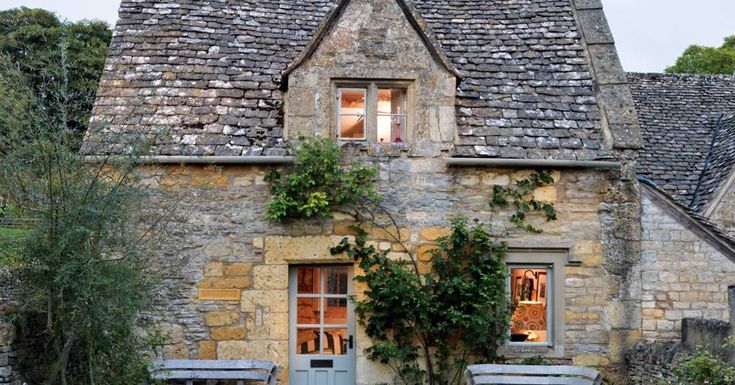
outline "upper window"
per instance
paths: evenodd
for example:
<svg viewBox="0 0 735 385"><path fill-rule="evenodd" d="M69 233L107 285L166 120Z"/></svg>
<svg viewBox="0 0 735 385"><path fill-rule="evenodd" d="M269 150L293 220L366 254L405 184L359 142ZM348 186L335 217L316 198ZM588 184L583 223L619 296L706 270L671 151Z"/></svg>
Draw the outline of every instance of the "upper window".
<svg viewBox="0 0 735 385"><path fill-rule="evenodd" d="M402 143L407 140L409 119L408 108L408 87L400 85L370 83L357 86L338 87L337 135L340 140L365 140L383 143Z"/></svg>

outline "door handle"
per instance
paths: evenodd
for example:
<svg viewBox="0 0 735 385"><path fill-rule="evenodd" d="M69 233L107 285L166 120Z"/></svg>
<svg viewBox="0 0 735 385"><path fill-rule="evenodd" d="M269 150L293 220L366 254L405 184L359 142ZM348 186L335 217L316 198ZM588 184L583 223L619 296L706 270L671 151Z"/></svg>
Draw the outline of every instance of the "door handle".
<svg viewBox="0 0 735 385"><path fill-rule="evenodd" d="M353 349L354 337L353 335L350 335L348 339L348 347L349 349Z"/></svg>

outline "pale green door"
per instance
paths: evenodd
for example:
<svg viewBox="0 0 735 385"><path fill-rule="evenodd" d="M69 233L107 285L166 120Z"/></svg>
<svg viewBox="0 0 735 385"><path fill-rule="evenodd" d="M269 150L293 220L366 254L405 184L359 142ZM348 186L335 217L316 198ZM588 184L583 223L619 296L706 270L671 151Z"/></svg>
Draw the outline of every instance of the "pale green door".
<svg viewBox="0 0 735 385"><path fill-rule="evenodd" d="M336 265L295 266L290 269L290 302L289 385L355 385L355 327L353 305L348 297L353 294L353 277L352 266Z"/></svg>

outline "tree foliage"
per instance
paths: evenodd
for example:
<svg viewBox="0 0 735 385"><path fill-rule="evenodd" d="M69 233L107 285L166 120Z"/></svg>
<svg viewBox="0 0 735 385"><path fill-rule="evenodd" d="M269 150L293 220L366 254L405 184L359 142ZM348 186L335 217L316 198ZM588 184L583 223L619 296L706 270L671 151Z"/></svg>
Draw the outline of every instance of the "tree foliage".
<svg viewBox="0 0 735 385"><path fill-rule="evenodd" d="M0 88L0 109L10 112L0 117L0 135L8 135L8 131L23 131L35 122L19 119L28 115L30 110L34 116L45 115L43 122L55 122L49 129L63 126L73 132L75 140L69 144L75 148L79 147L79 140L87 128L91 109L105 61L112 34L106 23L97 21L62 22L54 14L44 10L21 7L0 12L0 76L11 80L11 87Z"/></svg>
<svg viewBox="0 0 735 385"><path fill-rule="evenodd" d="M735 35L725 38L724 44L720 47L708 47L696 45L692 45L686 49L673 66L667 68L665 72L672 73L703 74L735 74Z"/></svg>
<svg viewBox="0 0 735 385"><path fill-rule="evenodd" d="M92 72L99 63L106 27L95 23L61 24L50 12L20 9L0 13L0 109L0 194L11 209L31 219L32 227L26 232L0 232L0 271L8 271L15 282L11 297L18 309L15 319L24 335L31 337L31 350L20 358L24 376L32 384L110 384L125 385L139 383L147 377L148 354L151 343L140 320L141 311L148 309L158 281L150 249L161 232L161 209L148 191L139 187L133 160L138 153L130 153L130 159L106 159L102 164L89 164L77 151L81 129L85 126L94 91Z"/></svg>
<svg viewBox="0 0 735 385"><path fill-rule="evenodd" d="M461 382L463 368L472 361L493 362L496 358L498 349L506 339L513 307L506 289L508 270L505 262L506 248L504 244L495 242L481 224L470 225L466 219L454 219L452 223L452 235L440 239L437 248L431 252L431 271L423 274L409 267L410 263L390 259L387 252L378 252L373 245L367 244L365 232L357 228L359 234L353 244L347 239L331 250L333 254L347 253L358 262L363 273L354 280L366 284L365 299L356 300L356 315L374 344L365 351L369 359L389 365L403 384L457 384Z"/></svg>
<svg viewBox="0 0 735 385"><path fill-rule="evenodd" d="M374 182L377 172L376 167L355 162L346 166L342 160L342 153L340 148L333 140L316 137L307 139L303 138L294 143L295 164L285 171L276 169L269 174L266 179L272 186L273 197L268 206L267 218L274 221L284 222L295 219L304 219L328 217L335 207L358 204L377 199Z"/></svg>
<svg viewBox="0 0 735 385"><path fill-rule="evenodd" d="M153 269L148 248L157 232L154 226L142 227L140 217L154 218L155 207L148 207L145 202L152 202L147 192L138 188L132 163L118 161L105 164L91 165L65 142L70 136L61 134L53 136L46 134L26 141L23 146L10 146L0 157L0 193L34 220L35 225L26 233L0 237L0 247L10 253L0 253L0 264L9 270L17 285L12 294L13 302L19 307L17 321L26 335L39 342L28 356L23 357L21 364L30 382L41 384L112 384L124 385L138 383L147 376L148 359L146 353L149 343L141 332L139 316L148 306L156 289L157 275Z"/></svg>

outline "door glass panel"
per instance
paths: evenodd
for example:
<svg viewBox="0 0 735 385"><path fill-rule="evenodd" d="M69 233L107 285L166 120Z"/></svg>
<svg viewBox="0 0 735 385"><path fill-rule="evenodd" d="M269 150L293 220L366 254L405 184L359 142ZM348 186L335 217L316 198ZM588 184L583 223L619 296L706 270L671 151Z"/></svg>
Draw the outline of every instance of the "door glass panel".
<svg viewBox="0 0 735 385"><path fill-rule="evenodd" d="M348 348L348 336L347 329L342 328L336 329L325 329L323 339L324 355L346 355Z"/></svg>
<svg viewBox="0 0 735 385"><path fill-rule="evenodd" d="M339 294L344 295L348 294L347 288L348 286L348 267L331 267L326 269L327 279L327 294Z"/></svg>
<svg viewBox="0 0 735 385"><path fill-rule="evenodd" d="M296 346L297 354L310 355L320 355L320 337L319 339L320 329L318 328L297 328Z"/></svg>
<svg viewBox="0 0 735 385"><path fill-rule="evenodd" d="M324 324L339 325L347 325L347 298L329 298L326 300L327 304L325 311L324 320Z"/></svg>
<svg viewBox="0 0 735 385"><path fill-rule="evenodd" d="M312 325L316 325L320 324L320 320L321 298L297 298L297 324L304 325L302 324Z"/></svg>
<svg viewBox="0 0 735 385"><path fill-rule="evenodd" d="M302 267L298 269L298 294L321 294L321 283L320 276L321 268L315 267Z"/></svg>

